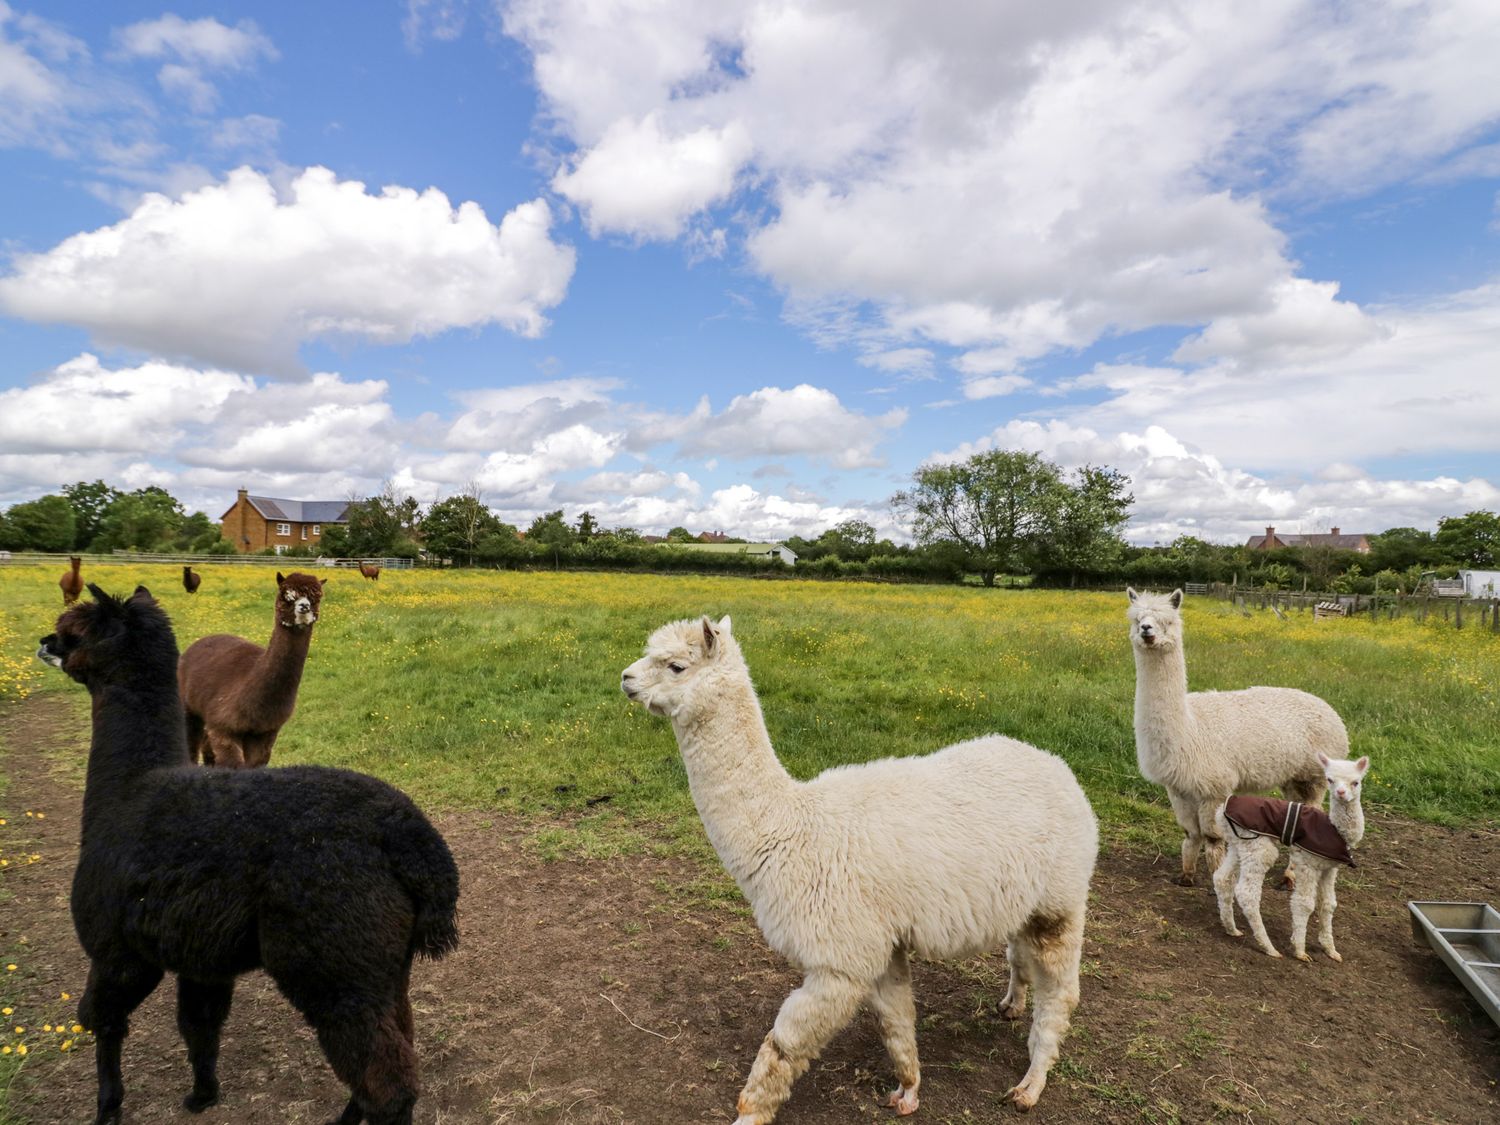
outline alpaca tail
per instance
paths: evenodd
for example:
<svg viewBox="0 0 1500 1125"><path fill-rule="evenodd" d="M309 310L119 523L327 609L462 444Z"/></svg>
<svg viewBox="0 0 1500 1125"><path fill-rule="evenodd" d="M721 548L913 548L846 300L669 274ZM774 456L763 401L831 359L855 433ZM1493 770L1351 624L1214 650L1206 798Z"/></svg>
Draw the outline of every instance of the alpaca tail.
<svg viewBox="0 0 1500 1125"><path fill-rule="evenodd" d="M426 819L413 808L413 818L405 825L393 853L395 874L416 907L411 940L411 953L437 961L459 945L457 919L457 901L459 894L458 870L444 839Z"/></svg>

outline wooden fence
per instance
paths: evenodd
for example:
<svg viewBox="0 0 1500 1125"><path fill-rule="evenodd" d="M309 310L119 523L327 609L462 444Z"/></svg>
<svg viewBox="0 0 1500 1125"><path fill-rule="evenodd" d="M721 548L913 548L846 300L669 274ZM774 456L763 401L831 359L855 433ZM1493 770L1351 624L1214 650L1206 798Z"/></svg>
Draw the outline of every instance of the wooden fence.
<svg viewBox="0 0 1500 1125"><path fill-rule="evenodd" d="M1441 619L1457 628L1480 627L1500 634L1500 598L1457 598L1445 595L1421 594L1340 594L1246 589L1222 583L1208 584L1206 595L1229 601L1243 609L1260 608L1282 613L1286 611L1313 612L1320 603L1332 603L1342 607L1346 616L1362 615L1372 621L1393 621L1405 618L1421 621Z"/></svg>
<svg viewBox="0 0 1500 1125"><path fill-rule="evenodd" d="M362 562L374 564L384 569L411 569L414 564L410 558L346 558L273 555L166 553L148 553L117 551L108 554L80 554L86 566L128 564L266 566L293 569L299 566L357 568ZM67 568L71 555L34 552L0 552L0 564L48 563Z"/></svg>

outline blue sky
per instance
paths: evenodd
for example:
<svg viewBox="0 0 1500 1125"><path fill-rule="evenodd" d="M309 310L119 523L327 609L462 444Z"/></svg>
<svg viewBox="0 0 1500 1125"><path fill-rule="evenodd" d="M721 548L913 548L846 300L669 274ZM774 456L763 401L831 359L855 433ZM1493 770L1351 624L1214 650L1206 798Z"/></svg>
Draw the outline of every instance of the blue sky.
<svg viewBox="0 0 1500 1125"><path fill-rule="evenodd" d="M1487 0L1444 4L1202 3L953 4L521 0L296 5L0 3L0 505L100 476L123 488L157 483L216 516L240 488L303 499L365 494L387 481L425 501L473 488L513 523L556 507L655 532L679 523L761 537L811 532L855 516L902 535L886 501L922 462L996 447L1033 449L1066 466L1107 463L1130 473L1137 499L1131 539L1238 538L1262 529L1374 531L1500 504L1500 84L1500 23Z"/></svg>

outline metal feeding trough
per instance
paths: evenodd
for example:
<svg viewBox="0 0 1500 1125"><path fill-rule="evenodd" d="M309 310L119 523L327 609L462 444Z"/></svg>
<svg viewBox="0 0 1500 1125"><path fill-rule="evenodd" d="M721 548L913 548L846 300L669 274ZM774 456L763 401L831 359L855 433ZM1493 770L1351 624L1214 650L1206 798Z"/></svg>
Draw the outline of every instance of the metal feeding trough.
<svg viewBox="0 0 1500 1125"><path fill-rule="evenodd" d="M1425 902L1408 902L1414 938L1426 940L1495 1022L1500 1025L1500 913L1487 903Z"/></svg>

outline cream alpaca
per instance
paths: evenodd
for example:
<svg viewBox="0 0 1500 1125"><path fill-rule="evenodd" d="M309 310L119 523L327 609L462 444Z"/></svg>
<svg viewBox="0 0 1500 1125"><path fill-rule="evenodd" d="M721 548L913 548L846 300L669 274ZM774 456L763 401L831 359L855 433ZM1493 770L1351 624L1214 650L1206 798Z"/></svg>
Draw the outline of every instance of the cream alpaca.
<svg viewBox="0 0 1500 1125"><path fill-rule="evenodd" d="M1241 936L1234 920L1234 905L1237 901L1260 948L1271 957L1281 957L1268 937L1259 909L1265 874L1278 859L1279 842L1261 835L1243 839L1229 828L1222 804L1215 815L1218 828L1227 841L1226 855L1212 876L1225 933ZM1309 919L1315 911L1320 919L1319 945L1334 962L1343 961L1334 944L1332 925L1336 902L1335 885L1341 863L1294 847L1289 869L1296 882L1291 897L1292 947L1295 958L1310 962L1305 946ZM1360 796L1360 784L1370 764L1367 756L1356 761L1332 760L1319 753L1331 795L1329 816L1351 851L1361 842L1365 827Z"/></svg>
<svg viewBox="0 0 1500 1125"><path fill-rule="evenodd" d="M1180 610L1182 590L1166 596L1128 590L1130 631L1137 676L1134 722L1138 766L1143 777L1166 788L1175 817L1184 832L1181 882L1192 885L1200 851L1207 847L1211 867L1222 859L1223 837L1215 823L1215 811L1231 795L1279 788L1287 799L1319 806L1325 786L1317 754L1340 759L1348 754L1348 737L1341 719L1326 702L1306 692L1290 688L1258 687L1226 692L1188 692Z"/></svg>
<svg viewBox="0 0 1500 1125"><path fill-rule="evenodd" d="M798 1077L865 1000L876 1013L900 1084L887 1102L903 1115L917 1110L920 1079L908 957L969 957L1006 943L1012 978L1002 1007L1011 1019L1024 1013L1028 985L1037 994L1029 1040L1030 1068L1009 1094L1021 1108L1036 1104L1079 996L1078 972L1088 888L1097 852L1097 825L1089 804L1065 762L1034 747L996 735L959 744L929 756L831 768L807 783L791 779L774 754L751 679L727 617L715 625L706 618L663 625L648 641L645 656L622 673L622 689L651 713L671 718L696 804L711 842L750 903L767 941L805 973L804 984L787 998L761 1047L739 1100L737 1125L770 1123Z"/></svg>

